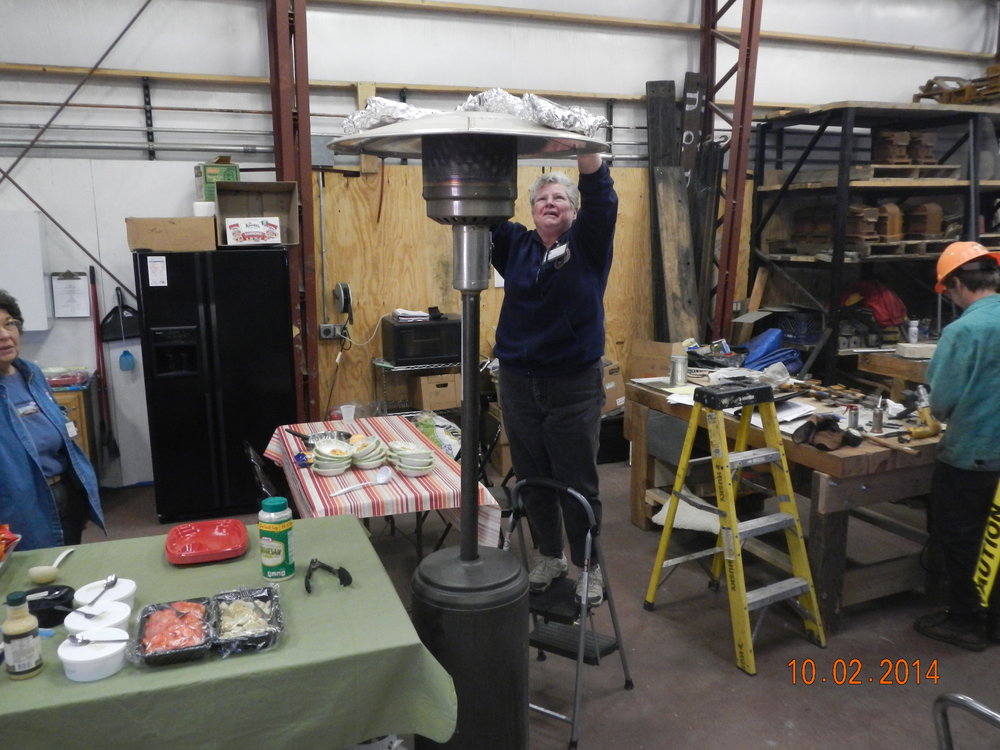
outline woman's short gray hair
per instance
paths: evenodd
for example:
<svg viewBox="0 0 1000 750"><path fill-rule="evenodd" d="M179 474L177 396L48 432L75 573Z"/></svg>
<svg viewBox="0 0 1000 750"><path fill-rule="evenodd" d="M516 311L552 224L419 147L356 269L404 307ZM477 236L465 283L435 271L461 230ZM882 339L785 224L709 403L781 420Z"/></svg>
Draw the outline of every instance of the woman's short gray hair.
<svg viewBox="0 0 1000 750"><path fill-rule="evenodd" d="M15 319L23 323L23 316L20 308L15 298L5 290L0 289L0 309L4 309Z"/></svg>
<svg viewBox="0 0 1000 750"><path fill-rule="evenodd" d="M538 176L534 181L529 189L529 201L533 207L538 191L544 186L550 184L559 184L565 188L567 195L575 210L579 210L580 198L578 187L565 173L559 172L547 172Z"/></svg>

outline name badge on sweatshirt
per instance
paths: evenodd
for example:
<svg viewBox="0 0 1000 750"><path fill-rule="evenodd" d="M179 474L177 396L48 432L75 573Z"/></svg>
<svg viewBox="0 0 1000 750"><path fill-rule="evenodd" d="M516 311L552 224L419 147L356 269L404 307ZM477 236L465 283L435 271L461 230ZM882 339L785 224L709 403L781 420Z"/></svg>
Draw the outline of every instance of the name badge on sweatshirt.
<svg viewBox="0 0 1000 750"><path fill-rule="evenodd" d="M568 245L564 243L564 244L554 247L548 251L544 259L544 263L556 262L560 259L565 257L568 249Z"/></svg>

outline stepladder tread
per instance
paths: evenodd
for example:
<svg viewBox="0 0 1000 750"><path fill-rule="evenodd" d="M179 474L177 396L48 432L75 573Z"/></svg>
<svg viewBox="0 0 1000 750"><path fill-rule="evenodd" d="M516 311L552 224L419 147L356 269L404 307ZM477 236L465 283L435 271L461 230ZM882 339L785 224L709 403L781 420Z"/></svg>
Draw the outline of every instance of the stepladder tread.
<svg viewBox="0 0 1000 750"><path fill-rule="evenodd" d="M795 517L786 512L777 512L738 523L738 530L741 540L792 527L797 523Z"/></svg>
<svg viewBox="0 0 1000 750"><path fill-rule="evenodd" d="M729 453L729 464L731 468L741 468L760 465L770 463L779 460L780 454L777 449L770 447L763 447L748 450Z"/></svg>
<svg viewBox="0 0 1000 750"><path fill-rule="evenodd" d="M804 578L794 576L746 592L746 601L748 610L753 611L762 607L799 596L809 591L809 583Z"/></svg>

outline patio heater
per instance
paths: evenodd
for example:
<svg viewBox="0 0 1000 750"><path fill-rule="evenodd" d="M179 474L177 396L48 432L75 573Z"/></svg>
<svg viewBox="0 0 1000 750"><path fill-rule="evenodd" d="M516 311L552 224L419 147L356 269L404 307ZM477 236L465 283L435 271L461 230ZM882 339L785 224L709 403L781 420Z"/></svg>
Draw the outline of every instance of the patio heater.
<svg viewBox="0 0 1000 750"><path fill-rule="evenodd" d="M452 676L458 697L458 722L455 734L444 746L419 737L417 748L443 747L470 750L513 750L527 747L528 579L516 556L494 548L478 548L479 360L480 292L488 287L492 227L510 218L515 211L517 159L607 152L607 143L568 131L551 129L504 113L455 111L395 123L333 140L327 146L336 152L421 159L427 216L453 228L453 285L461 294L462 332L461 533L459 546L433 552L421 561L412 578L414 624L424 643Z"/></svg>

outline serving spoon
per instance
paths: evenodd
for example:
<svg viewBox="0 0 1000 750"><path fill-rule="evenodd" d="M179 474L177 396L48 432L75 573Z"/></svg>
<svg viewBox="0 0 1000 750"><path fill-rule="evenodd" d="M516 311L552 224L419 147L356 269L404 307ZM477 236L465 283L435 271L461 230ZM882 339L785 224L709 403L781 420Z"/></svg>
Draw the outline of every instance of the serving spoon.
<svg viewBox="0 0 1000 750"><path fill-rule="evenodd" d="M96 643L124 643L129 642L129 638L121 639L92 639L81 636L77 634L70 634L67 639L71 644L81 646Z"/></svg>
<svg viewBox="0 0 1000 750"><path fill-rule="evenodd" d="M362 482L330 493L330 497L335 497L357 489L375 485L380 485L388 483L391 480L392 474L390 467L382 466L376 473L374 481Z"/></svg>
<svg viewBox="0 0 1000 750"><path fill-rule="evenodd" d="M111 574L105 579L103 589L89 602L84 606L92 606L107 591L115 586L118 580L117 574Z"/></svg>

